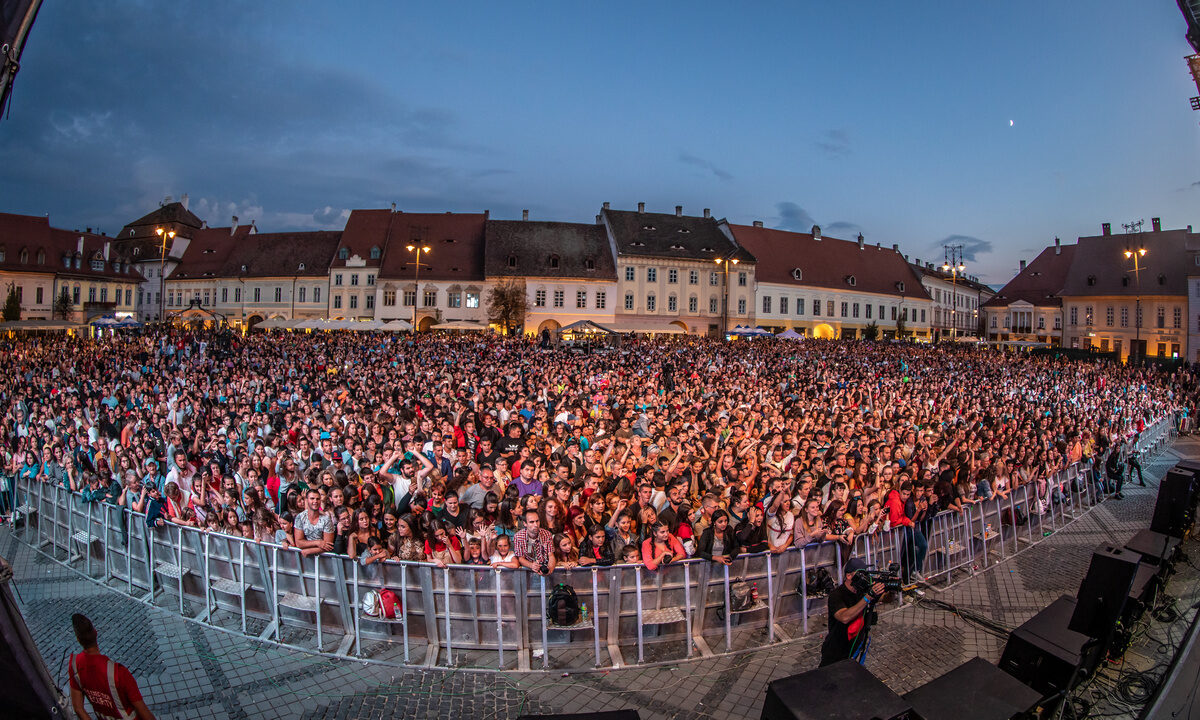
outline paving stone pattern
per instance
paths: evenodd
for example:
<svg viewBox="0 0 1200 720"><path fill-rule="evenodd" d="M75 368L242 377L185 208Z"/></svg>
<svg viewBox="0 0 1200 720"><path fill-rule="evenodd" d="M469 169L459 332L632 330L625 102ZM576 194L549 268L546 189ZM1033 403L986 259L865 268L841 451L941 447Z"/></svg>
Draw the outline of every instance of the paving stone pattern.
<svg viewBox="0 0 1200 720"><path fill-rule="evenodd" d="M673 665L579 673L500 673L469 670L418 670L353 660L332 659L249 639L220 629L181 619L175 612L131 599L87 579L18 541L20 534L0 529L0 550L15 568L15 586L27 623L52 675L65 687L67 654L76 650L69 619L72 612L84 612L97 624L102 649L131 669L158 718L514 718L522 714L637 708L647 720L758 718L768 681L814 668L817 662L824 618L813 618L812 635L758 650ZM1158 478L1181 457L1200 458L1200 441L1184 437L1145 467L1150 488L1126 487L1126 499L1107 501L1039 543L946 589L931 588L927 595L983 614L1013 628L1062 594L1074 594L1096 546L1107 540L1123 541L1145 525L1152 511ZM1004 645L1002 639L945 611L907 603L884 613L874 633L867 667L897 692L906 692L978 655L996 662Z"/></svg>

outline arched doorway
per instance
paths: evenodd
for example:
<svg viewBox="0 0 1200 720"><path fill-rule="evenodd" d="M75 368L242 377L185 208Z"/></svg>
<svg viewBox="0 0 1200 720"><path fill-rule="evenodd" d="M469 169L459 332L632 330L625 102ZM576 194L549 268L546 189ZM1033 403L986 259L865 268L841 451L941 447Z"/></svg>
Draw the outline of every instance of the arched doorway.
<svg viewBox="0 0 1200 720"><path fill-rule="evenodd" d="M685 334L691 332L688 326L685 321L680 320L676 320L671 322L670 324L677 327L681 328Z"/></svg>
<svg viewBox="0 0 1200 720"><path fill-rule="evenodd" d="M553 335L557 333L561 326L559 322L553 319L547 319L540 323L535 334L540 337L543 330L548 330Z"/></svg>
<svg viewBox="0 0 1200 720"><path fill-rule="evenodd" d="M813 329L813 338L818 339L834 339L836 336L835 330L829 324L824 323L816 325Z"/></svg>
<svg viewBox="0 0 1200 720"><path fill-rule="evenodd" d="M432 326L436 324L434 316L426 316L419 319L417 326L418 331L424 332L429 331Z"/></svg>
<svg viewBox="0 0 1200 720"><path fill-rule="evenodd" d="M247 320L247 329L254 329L259 323L263 322L264 318L260 315L255 314L250 316Z"/></svg>

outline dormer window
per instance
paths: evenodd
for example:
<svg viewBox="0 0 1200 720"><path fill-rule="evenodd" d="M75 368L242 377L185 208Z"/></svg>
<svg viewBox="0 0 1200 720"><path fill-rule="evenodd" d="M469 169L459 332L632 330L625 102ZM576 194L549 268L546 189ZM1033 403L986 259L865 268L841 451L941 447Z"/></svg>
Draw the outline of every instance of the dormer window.
<svg viewBox="0 0 1200 720"><path fill-rule="evenodd" d="M548 264L551 269L555 269L559 268L560 264L560 257L556 254L551 254L548 260Z"/></svg>
<svg viewBox="0 0 1200 720"><path fill-rule="evenodd" d="M104 264L103 260L92 260L90 264L91 270L96 271L104 271Z"/></svg>
<svg viewBox="0 0 1200 720"><path fill-rule="evenodd" d="M791 271L791 275L793 279L799 282L803 280L803 274L801 268L793 268Z"/></svg>
<svg viewBox="0 0 1200 720"><path fill-rule="evenodd" d="M644 247L645 243L644 242L639 240L634 241L629 244L633 247Z"/></svg>
<svg viewBox="0 0 1200 720"><path fill-rule="evenodd" d="M134 247L133 250L133 256L137 256L141 254L141 248L139 247Z"/></svg>
<svg viewBox="0 0 1200 720"><path fill-rule="evenodd" d="M456 242L454 238L447 238L443 241L448 244Z"/></svg>
<svg viewBox="0 0 1200 720"><path fill-rule="evenodd" d="M855 287L857 283L855 275L850 275L846 277L846 281L851 287Z"/></svg>
<svg viewBox="0 0 1200 720"><path fill-rule="evenodd" d="M670 246L671 251L672 250L681 251L687 249L682 244L676 243Z"/></svg>
<svg viewBox="0 0 1200 720"><path fill-rule="evenodd" d="M346 260L348 257L348 248L344 247L338 248L338 253L337 255L339 260Z"/></svg>
<svg viewBox="0 0 1200 720"><path fill-rule="evenodd" d="M1166 278L1165 274L1159 274L1158 279L1158 283L1160 286L1165 285L1166 279Z"/></svg>
<svg viewBox="0 0 1200 720"><path fill-rule="evenodd" d="M1088 286L1095 286L1097 279L1095 275L1089 275L1086 280Z"/></svg>
<svg viewBox="0 0 1200 720"><path fill-rule="evenodd" d="M28 264L28 251L23 248L20 252L19 259L20 264Z"/></svg>
<svg viewBox="0 0 1200 720"><path fill-rule="evenodd" d="M245 274L248 270L248 267L245 263L240 266L240 271Z"/></svg>
<svg viewBox="0 0 1200 720"><path fill-rule="evenodd" d="M690 229L686 228L678 228L677 232L682 234L686 234L690 233Z"/></svg>
<svg viewBox="0 0 1200 720"><path fill-rule="evenodd" d="M203 254L211 254L215 252L216 251L212 248L206 248L203 250Z"/></svg>
<svg viewBox="0 0 1200 720"><path fill-rule="evenodd" d="M375 260L379 259L381 256L381 249L377 246L372 246L369 252L370 259Z"/></svg>
<svg viewBox="0 0 1200 720"><path fill-rule="evenodd" d="M1129 283L1129 277L1127 276L1123 276L1122 279L1122 286L1124 287L1128 287Z"/></svg>
<svg viewBox="0 0 1200 720"><path fill-rule="evenodd" d="M901 293L905 293L905 284L902 280L896 283L897 290Z"/></svg>
<svg viewBox="0 0 1200 720"><path fill-rule="evenodd" d="M306 269L306 263L302 262L301 261L298 265L298 271L305 271Z"/></svg>
<svg viewBox="0 0 1200 720"><path fill-rule="evenodd" d="M45 254L44 250L39 249L37 256L37 265L45 265Z"/></svg>
<svg viewBox="0 0 1200 720"><path fill-rule="evenodd" d="M517 268L517 257L514 255L509 255L507 259L507 266L510 268Z"/></svg>
<svg viewBox="0 0 1200 720"><path fill-rule="evenodd" d="M585 270L595 270L595 263L594 259L588 258L584 260Z"/></svg>
<svg viewBox="0 0 1200 720"><path fill-rule="evenodd" d="M652 225L648 224L642 226L642 230L645 231L655 231L656 227Z"/></svg>

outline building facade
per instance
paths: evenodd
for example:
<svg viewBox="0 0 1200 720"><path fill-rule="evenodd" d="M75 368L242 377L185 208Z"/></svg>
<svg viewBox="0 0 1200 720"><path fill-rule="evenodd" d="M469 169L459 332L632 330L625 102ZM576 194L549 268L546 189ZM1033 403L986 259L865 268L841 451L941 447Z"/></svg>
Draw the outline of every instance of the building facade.
<svg viewBox="0 0 1200 720"><path fill-rule="evenodd" d="M953 338L982 338L981 327L985 321L982 307L995 295L995 291L976 277L954 269L944 270L941 264L916 259L912 265L931 301L930 334L934 340Z"/></svg>
<svg viewBox="0 0 1200 720"><path fill-rule="evenodd" d="M1019 274L982 306L986 339L993 342L1021 342L1046 344L1057 347L1063 345L1064 307L1061 292L1065 286L1070 268L1075 256L1076 245L1063 245L1056 237L1055 245L1044 249L1029 265L1022 259Z"/></svg>
<svg viewBox="0 0 1200 720"><path fill-rule="evenodd" d="M136 293L136 312L141 321L159 321L166 311L165 300L165 281L179 264L193 236L206 227L205 223L188 209L188 198L185 194L179 202L167 196L157 209L126 225L114 239L118 252L131 260L144 279ZM237 226L238 219L234 216L232 225Z"/></svg>

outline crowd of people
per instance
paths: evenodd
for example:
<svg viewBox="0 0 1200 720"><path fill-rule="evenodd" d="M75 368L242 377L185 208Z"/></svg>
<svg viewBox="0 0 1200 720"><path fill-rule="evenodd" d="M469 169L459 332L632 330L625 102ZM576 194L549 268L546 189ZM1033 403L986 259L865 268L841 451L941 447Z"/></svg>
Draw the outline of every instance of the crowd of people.
<svg viewBox="0 0 1200 720"><path fill-rule="evenodd" d="M174 329L84 338L61 336L7 340L0 396L4 513L20 503L14 479L61 485L90 502L111 503L143 514L148 528L184 525L297 549L306 555L338 552L368 565L388 560L495 566L546 574L563 567L641 563L649 570L692 556L727 565L741 553L777 552L829 540L851 546L857 536L903 527L907 546L906 575L920 581L928 520L1029 485L1035 499L1025 511L1040 512L1056 499L1052 477L1070 463L1117 454L1154 418L1194 407L1200 394L1193 371L1056 359L968 346L856 341L722 341L697 338L637 339L589 352L488 335L236 334L225 331Z"/></svg>

